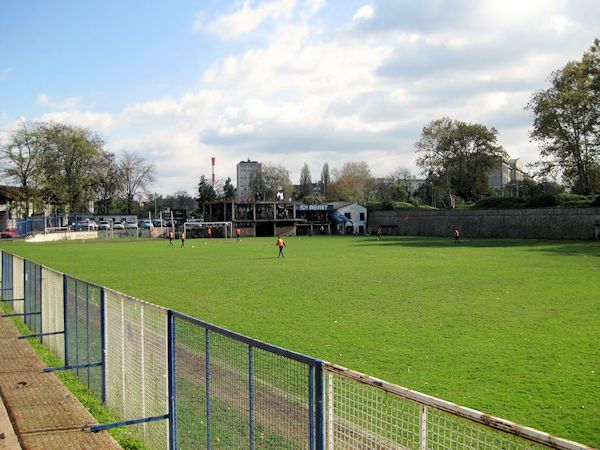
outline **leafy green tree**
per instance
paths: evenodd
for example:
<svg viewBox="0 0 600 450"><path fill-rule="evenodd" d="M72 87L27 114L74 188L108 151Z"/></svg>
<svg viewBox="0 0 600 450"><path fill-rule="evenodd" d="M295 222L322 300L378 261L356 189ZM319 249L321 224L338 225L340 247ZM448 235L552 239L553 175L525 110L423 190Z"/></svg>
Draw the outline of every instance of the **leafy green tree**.
<svg viewBox="0 0 600 450"><path fill-rule="evenodd" d="M387 192L388 200L395 201L410 202L412 197L412 190L410 181L413 177L413 176L410 170L405 168L399 168L387 177Z"/></svg>
<svg viewBox="0 0 600 450"><path fill-rule="evenodd" d="M114 154L109 152L102 152L94 169L93 180L93 190L95 194L99 213L109 214L112 210L113 202L123 188L123 180Z"/></svg>
<svg viewBox="0 0 600 450"><path fill-rule="evenodd" d="M70 212L86 210L88 201L93 200L94 173L103 153L104 142L101 136L85 128L57 123L49 123L41 126L39 130L43 148L43 168L45 200L61 212Z"/></svg>
<svg viewBox="0 0 600 450"><path fill-rule="evenodd" d="M20 199L23 206L23 212L25 216L29 215L31 205L35 214L36 207L41 208L39 191L43 172L42 158L44 147L41 141L39 129L41 124L32 124L22 123L17 129L11 132L5 142L0 145L0 160L2 164L1 174L16 182L20 188Z"/></svg>
<svg viewBox="0 0 600 450"><path fill-rule="evenodd" d="M534 113L534 122L530 137L537 142L540 148L540 159L537 164L541 175L561 174L565 182L571 185L576 193L594 194L600 190L600 178L597 174L600 170L600 40L596 39L593 46L584 54L581 60L568 62L564 67L553 72L551 76L551 86L547 89L538 91L533 94L526 108Z"/></svg>
<svg viewBox="0 0 600 450"><path fill-rule="evenodd" d="M428 173L428 182L435 183L437 187L446 192L447 203L444 199L441 204L445 205L449 203L450 195L456 195L471 202L478 199L490 192L489 179L489 173L502 160L508 156L502 147L496 143L498 133L496 129L477 124L470 124L465 122L453 120L446 117L431 122L424 127L420 139L415 145L418 155L417 164L424 173Z"/></svg>
<svg viewBox="0 0 600 450"><path fill-rule="evenodd" d="M216 198L216 194L214 188L203 174L200 178L198 186L198 194L197 201L199 209L202 209L203 205L207 203L213 202Z"/></svg>
<svg viewBox="0 0 600 450"><path fill-rule="evenodd" d="M334 171L334 181L329 184L329 191L328 198L345 201L359 201L364 203L368 202L375 187L375 181L371 174L370 168L366 162L363 161L359 162L354 162L346 163L340 171Z"/></svg>
<svg viewBox="0 0 600 450"><path fill-rule="evenodd" d="M307 163L305 162L301 170L299 184L299 197L302 198L309 196L313 194L314 190L312 182L310 170Z"/></svg>
<svg viewBox="0 0 600 450"><path fill-rule="evenodd" d="M527 177L519 183L518 191L519 193L519 197L526 199L546 194L555 195L565 192L565 187L552 180L544 179L537 181L532 178ZM516 186L513 186L512 182L506 186L512 192L516 192Z"/></svg>
<svg viewBox="0 0 600 450"><path fill-rule="evenodd" d="M265 163L256 171L250 182L251 189L257 194L258 200L275 201L277 192L282 192L285 198L290 197L293 191L293 187L289 176L289 172L282 166L269 163Z"/></svg>
<svg viewBox="0 0 600 450"><path fill-rule="evenodd" d="M146 162L144 158L132 152L124 151L119 162L119 167L120 173L123 179L123 192L125 203L125 213L130 214L133 208L135 197L145 192L148 185L155 181L154 168L152 163Z"/></svg>
<svg viewBox="0 0 600 450"><path fill-rule="evenodd" d="M222 198L226 201L232 201L235 199L236 195L236 188L233 186L232 181L230 177L228 177L225 181L222 191Z"/></svg>
<svg viewBox="0 0 600 450"><path fill-rule="evenodd" d="M171 207L175 209L179 209L192 210L196 206L197 200L190 196L187 191L183 190L179 190L174 193L174 203Z"/></svg>

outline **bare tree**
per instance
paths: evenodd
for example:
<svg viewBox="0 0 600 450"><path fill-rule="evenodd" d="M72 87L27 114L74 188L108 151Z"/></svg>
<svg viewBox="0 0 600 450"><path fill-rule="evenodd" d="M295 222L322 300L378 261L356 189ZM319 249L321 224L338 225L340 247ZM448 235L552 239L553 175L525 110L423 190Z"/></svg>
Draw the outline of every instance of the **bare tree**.
<svg viewBox="0 0 600 450"><path fill-rule="evenodd" d="M120 172L123 179L124 186L123 187L126 204L126 213L130 215L132 208L133 202L136 195L146 191L147 185L155 182L154 167L152 163L146 162L144 158L132 152L124 151L121 157L119 165Z"/></svg>

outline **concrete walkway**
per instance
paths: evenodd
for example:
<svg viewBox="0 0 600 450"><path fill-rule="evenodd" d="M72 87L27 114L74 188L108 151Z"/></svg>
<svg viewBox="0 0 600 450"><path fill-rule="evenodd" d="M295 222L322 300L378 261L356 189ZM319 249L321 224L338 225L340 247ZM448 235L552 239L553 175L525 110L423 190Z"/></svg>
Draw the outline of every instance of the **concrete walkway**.
<svg viewBox="0 0 600 450"><path fill-rule="evenodd" d="M0 318L0 449L18 450L117 449L121 448L113 438L106 432L91 433L88 426L98 423L93 417L58 379L55 374L41 372L45 365L26 340L18 340L19 333L10 318Z"/></svg>

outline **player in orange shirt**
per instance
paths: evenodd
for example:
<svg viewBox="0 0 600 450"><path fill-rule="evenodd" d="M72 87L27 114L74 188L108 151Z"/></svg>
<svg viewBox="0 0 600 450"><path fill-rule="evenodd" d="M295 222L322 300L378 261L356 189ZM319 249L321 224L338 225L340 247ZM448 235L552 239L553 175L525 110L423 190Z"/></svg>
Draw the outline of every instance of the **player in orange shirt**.
<svg viewBox="0 0 600 450"><path fill-rule="evenodd" d="M278 259L280 257L286 258L285 257L284 252L284 247L286 247L286 245L282 237L280 236L279 235L276 244L276 245L279 249Z"/></svg>

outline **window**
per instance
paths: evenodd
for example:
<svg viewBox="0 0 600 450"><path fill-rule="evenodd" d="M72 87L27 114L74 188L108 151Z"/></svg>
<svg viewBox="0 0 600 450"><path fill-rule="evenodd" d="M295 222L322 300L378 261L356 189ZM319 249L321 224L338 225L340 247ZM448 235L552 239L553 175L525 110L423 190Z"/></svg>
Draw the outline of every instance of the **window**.
<svg viewBox="0 0 600 450"><path fill-rule="evenodd" d="M351 213L347 212L343 214L345 215L344 216L349 219L351 219Z"/></svg>
<svg viewBox="0 0 600 450"><path fill-rule="evenodd" d="M365 214L364 212L360 212L359 217L360 217L359 219L360 221L364 221L365 219Z"/></svg>

